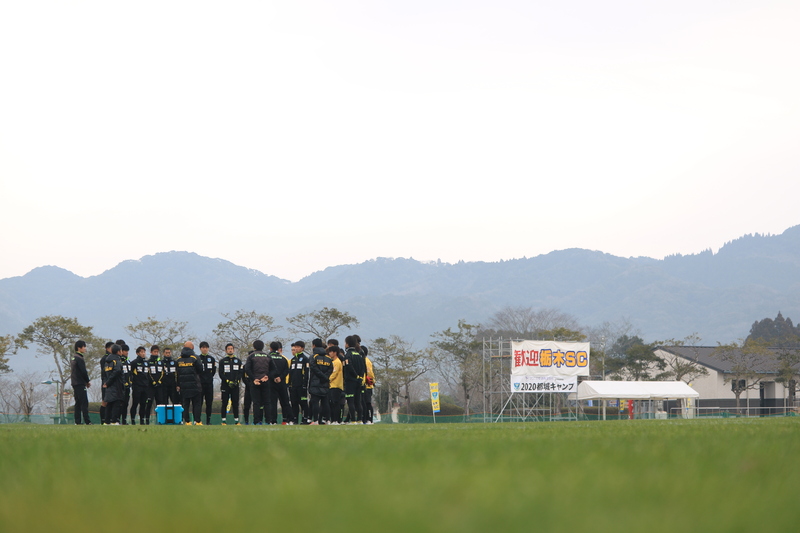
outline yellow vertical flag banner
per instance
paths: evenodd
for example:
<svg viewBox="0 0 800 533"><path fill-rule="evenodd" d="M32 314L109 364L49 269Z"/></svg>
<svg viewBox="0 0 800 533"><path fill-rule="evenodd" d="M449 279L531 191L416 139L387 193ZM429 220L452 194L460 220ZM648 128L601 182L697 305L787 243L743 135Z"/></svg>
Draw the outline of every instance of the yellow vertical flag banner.
<svg viewBox="0 0 800 533"><path fill-rule="evenodd" d="M439 396L438 383L429 383L431 396L432 408L433 413L437 413L440 412L440 400Z"/></svg>

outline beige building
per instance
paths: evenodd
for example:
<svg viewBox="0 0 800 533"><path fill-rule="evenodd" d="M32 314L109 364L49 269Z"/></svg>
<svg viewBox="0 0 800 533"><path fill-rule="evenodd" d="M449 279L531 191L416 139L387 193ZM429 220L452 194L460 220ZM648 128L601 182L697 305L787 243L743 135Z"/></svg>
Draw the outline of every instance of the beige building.
<svg viewBox="0 0 800 533"><path fill-rule="evenodd" d="M692 406L698 409L699 414L713 414L713 410L735 411L737 405L735 387L739 390L739 407L742 412L748 410L750 414L776 414L785 412L786 407L793 408L799 407L796 398L796 378L788 384L776 381L778 364L776 360L778 349L770 349L766 357L757 361L748 361L748 365L753 369L752 373L741 372L742 366L722 359L714 355L716 347L674 346L664 346L657 349L656 354L667 362L671 368L688 363L692 363L706 370L708 374L682 379L701 395ZM796 368L796 374L800 374L800 368Z"/></svg>

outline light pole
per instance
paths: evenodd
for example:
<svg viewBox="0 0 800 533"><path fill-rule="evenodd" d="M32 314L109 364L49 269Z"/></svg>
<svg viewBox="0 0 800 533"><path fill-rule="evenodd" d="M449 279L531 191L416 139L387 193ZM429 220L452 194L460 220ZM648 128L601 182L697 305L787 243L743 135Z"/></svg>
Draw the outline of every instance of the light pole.
<svg viewBox="0 0 800 533"><path fill-rule="evenodd" d="M606 343L606 338L604 335L601 339L602 343L603 358L602 363L602 380L605 381L605 369L606 353L605 349Z"/></svg>
<svg viewBox="0 0 800 533"><path fill-rule="evenodd" d="M64 424L65 420L62 413L60 408L62 399L61 395L60 386L60 382L48 380L40 383L48 385L56 384L56 401L55 406L58 416L58 424Z"/></svg>

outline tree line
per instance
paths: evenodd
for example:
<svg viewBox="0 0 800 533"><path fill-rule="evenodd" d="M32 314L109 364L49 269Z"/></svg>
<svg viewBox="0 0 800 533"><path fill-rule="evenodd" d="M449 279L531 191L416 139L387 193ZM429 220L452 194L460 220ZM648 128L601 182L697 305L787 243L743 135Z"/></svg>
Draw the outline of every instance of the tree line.
<svg viewBox="0 0 800 533"><path fill-rule="evenodd" d="M680 380L689 382L708 373L696 359L658 356L658 346L699 346L702 339L694 333L683 338L645 342L628 319L605 322L595 327L582 327L574 316L556 309L506 305L481 324L472 324L462 319L452 326L431 334L427 346L420 348L398 335L376 336L365 342L376 373L375 401L380 412L387 413L396 404L410 414L413 401L427 397L427 381L441 381L442 400L467 414L478 408L474 399L486 394L487 368L483 363L483 344L485 340L499 338L591 343L590 371L592 379L641 380ZM6 375L0 387L0 411L30 415L47 394L41 392L36 378L26 374L9 380L8 357L23 349L35 349L36 356L52 357L51 379L64 391L69 380L69 367L75 340L82 339L88 344L85 358L91 379L99 378L99 360L104 353L106 339L95 334L93 327L80 324L76 318L52 315L38 318L16 335L0 336L0 376ZM355 315L335 308L324 307L318 310L285 318L288 327L280 326L272 316L252 310L221 313L222 319L203 340L209 341L213 353L222 354L226 343L233 342L240 358L245 358L255 340L276 339L287 344L294 340L328 339L357 329L360 324ZM718 345L716 354L721 360L734 361L735 374L728 379L747 380L753 387L754 376L771 363L777 373L776 381L789 381L795 378L800 357L800 330L780 314L775 318L754 322L749 336L743 341ZM192 332L187 322L151 316L123 328L135 342L147 347L155 344L178 351L187 339L201 339ZM64 394L59 394L58 412L65 413ZM779 345L780 351L767 349L769 345Z"/></svg>

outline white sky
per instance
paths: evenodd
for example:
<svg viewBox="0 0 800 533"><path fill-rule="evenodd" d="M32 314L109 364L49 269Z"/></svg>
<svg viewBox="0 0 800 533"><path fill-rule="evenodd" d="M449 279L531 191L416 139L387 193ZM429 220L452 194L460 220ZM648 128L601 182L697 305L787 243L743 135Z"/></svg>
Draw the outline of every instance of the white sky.
<svg viewBox="0 0 800 533"><path fill-rule="evenodd" d="M188 250L294 280L326 267L381 257L407 257L448 262L511 259L577 246L629 257L695 253L748 233L779 233L800 222L800 30L800 2L754 1L424 1L180 2L40 1L0 2L0 278L21 275L38 266L53 263L83 276L96 275L124 260L163 251Z"/></svg>

